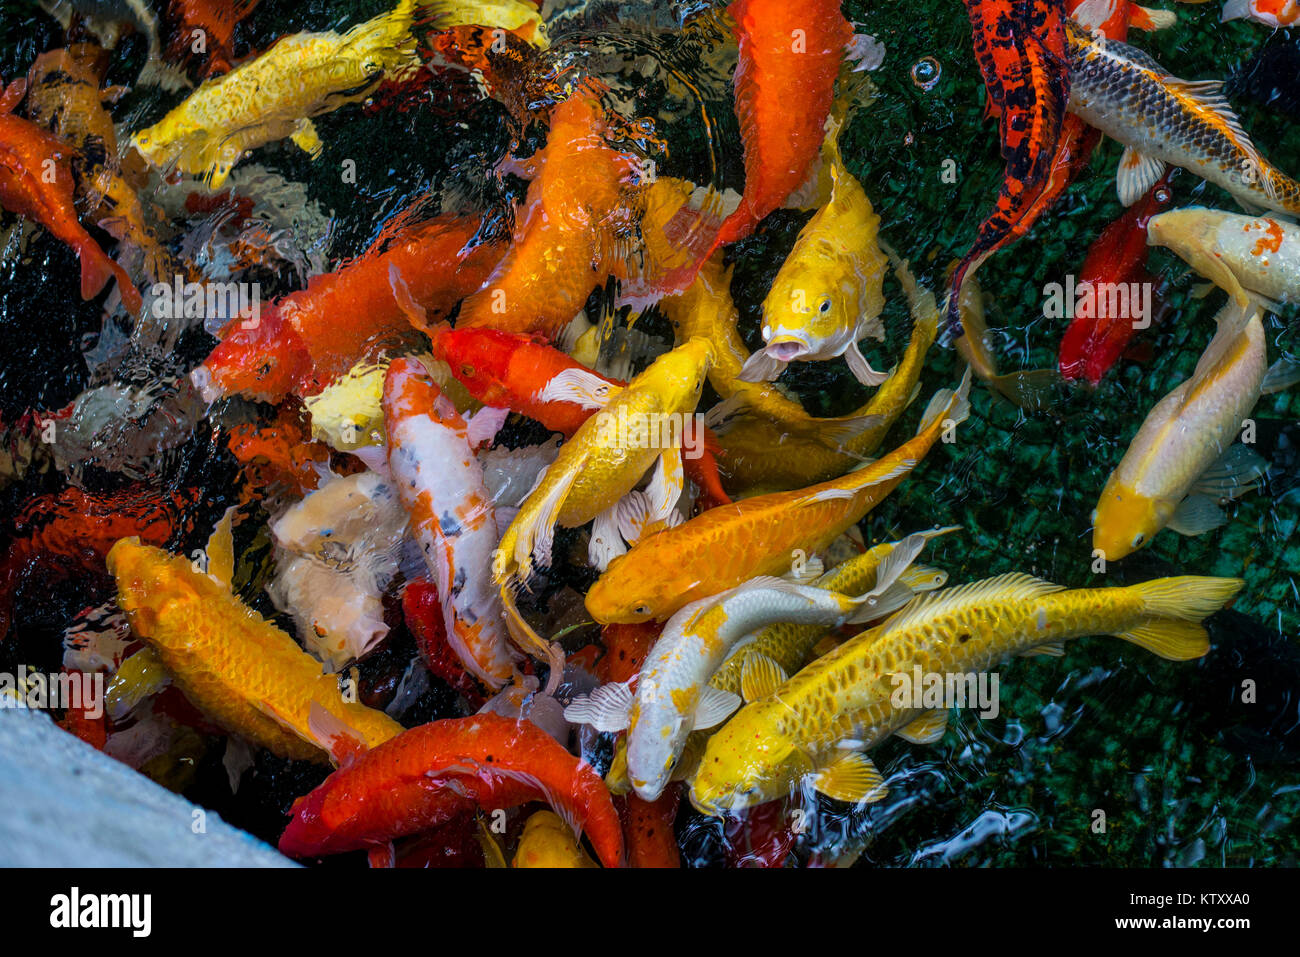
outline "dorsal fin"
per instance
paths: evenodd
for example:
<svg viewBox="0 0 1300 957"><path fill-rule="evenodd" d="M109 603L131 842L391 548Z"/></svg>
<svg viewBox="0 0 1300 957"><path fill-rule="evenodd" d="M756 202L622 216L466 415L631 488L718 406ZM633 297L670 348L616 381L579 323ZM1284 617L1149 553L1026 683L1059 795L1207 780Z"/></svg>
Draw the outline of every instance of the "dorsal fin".
<svg viewBox="0 0 1300 957"><path fill-rule="evenodd" d="M989 579L919 596L884 625L881 635L893 633L966 609L982 606L994 601L1022 601L1065 590L1064 587L1018 572L1013 572Z"/></svg>

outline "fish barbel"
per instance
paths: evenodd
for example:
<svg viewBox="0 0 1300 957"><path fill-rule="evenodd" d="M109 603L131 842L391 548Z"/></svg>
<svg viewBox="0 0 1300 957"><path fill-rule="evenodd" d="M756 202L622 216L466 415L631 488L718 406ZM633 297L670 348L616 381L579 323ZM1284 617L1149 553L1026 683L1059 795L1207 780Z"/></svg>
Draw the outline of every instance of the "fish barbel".
<svg viewBox="0 0 1300 957"><path fill-rule="evenodd" d="M1225 605L1244 584L1240 579L1189 576L1159 579L1128 587L1070 590L1017 572L918 597L888 622L850 640L786 680L773 668L770 693L746 706L709 740L689 794L692 804L704 814L720 815L786 796L810 777L814 789L838 801L879 801L886 793L883 777L865 753L893 733L916 744L939 741L946 729L949 710L916 708L914 696L899 696L899 675L969 676L987 671L1016 654L1058 654L1062 641L1102 633L1121 638L1171 661L1202 657L1210 648L1202 620Z"/></svg>

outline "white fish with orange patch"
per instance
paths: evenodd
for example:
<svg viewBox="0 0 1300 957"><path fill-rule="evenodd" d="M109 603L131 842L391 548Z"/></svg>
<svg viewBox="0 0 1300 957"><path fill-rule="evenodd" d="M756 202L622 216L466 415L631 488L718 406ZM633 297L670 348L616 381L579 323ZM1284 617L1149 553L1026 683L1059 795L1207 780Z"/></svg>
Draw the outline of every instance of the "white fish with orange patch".
<svg viewBox="0 0 1300 957"><path fill-rule="evenodd" d="M473 448L494 435L508 412L489 408L466 421L439 389L418 359L402 358L391 363L386 377L383 403L390 473L410 518L411 527L438 588L449 643L467 669L493 689L499 689L517 674L514 655L507 637L502 604L491 579L491 565L498 532L494 510Z"/></svg>
<svg viewBox="0 0 1300 957"><path fill-rule="evenodd" d="M667 785L692 731L716 726L742 704L737 694L708 685L712 676L745 637L775 622L833 626L876 618L897 604L887 594L927 542L927 535L913 535L904 540L881 564L874 589L863 595L851 597L813 585L772 577L758 577L726 592L688 604L671 617L635 679L635 695L628 684L608 684L573 702L564 713L570 721L590 724L602 732L628 729L627 770L632 787L643 800L656 801ZM897 589L910 596L904 585Z"/></svg>

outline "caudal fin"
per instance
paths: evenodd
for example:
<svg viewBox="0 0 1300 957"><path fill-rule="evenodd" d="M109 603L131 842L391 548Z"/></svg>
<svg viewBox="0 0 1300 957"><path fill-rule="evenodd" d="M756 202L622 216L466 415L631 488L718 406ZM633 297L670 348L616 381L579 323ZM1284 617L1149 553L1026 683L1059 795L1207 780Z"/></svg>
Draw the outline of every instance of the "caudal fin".
<svg viewBox="0 0 1300 957"><path fill-rule="evenodd" d="M1140 597L1148 617L1117 636L1168 660L1190 660L1204 656L1209 650L1208 634L1200 622L1223 607L1244 585L1241 579L1192 576L1180 576L1159 579L1133 586L1129 589Z"/></svg>

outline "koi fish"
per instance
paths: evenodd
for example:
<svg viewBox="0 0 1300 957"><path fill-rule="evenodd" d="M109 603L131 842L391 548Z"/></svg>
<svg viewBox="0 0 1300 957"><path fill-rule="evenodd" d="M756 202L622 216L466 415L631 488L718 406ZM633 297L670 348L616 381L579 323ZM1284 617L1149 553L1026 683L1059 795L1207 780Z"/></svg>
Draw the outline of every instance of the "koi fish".
<svg viewBox="0 0 1300 957"><path fill-rule="evenodd" d="M170 0L171 15L177 25L168 48L168 54L174 58L193 53L196 36L202 36L205 58L201 73L205 77L230 71L234 57L233 36L235 27L253 13L261 0Z"/></svg>
<svg viewBox="0 0 1300 957"><path fill-rule="evenodd" d="M833 448L874 424L876 420L859 417L814 418L771 383L742 381L739 376L750 355L737 330L739 314L730 293L731 269L722 266L722 252L717 252L703 263L686 291L661 299L660 308L673 326L676 344L681 344L695 337L705 338L713 344L717 358L709 373L709 382L725 401L706 416L710 424L721 426L731 416L746 413L756 419L768 420L779 426L782 432L797 435Z"/></svg>
<svg viewBox="0 0 1300 957"><path fill-rule="evenodd" d="M502 249L493 245L472 243L480 225L476 217L441 216L415 226L396 219L364 254L333 272L312 277L306 288L262 308L256 321L233 320L221 333L221 342L190 377L207 402L228 395L237 395L276 403L287 395L314 396L381 345L410 333L409 301L420 304L426 315L450 312L459 301L479 286L495 265ZM402 278L394 291L393 270Z"/></svg>
<svg viewBox="0 0 1300 957"><path fill-rule="evenodd" d="M713 346L704 339L694 339L660 357L610 400L602 414L587 421L561 450L502 537L492 565L493 580L502 590L512 635L534 653L541 652L552 662L551 692L559 679L563 661L558 649L545 646L513 609L512 586L529 578L534 561L548 565L554 526L573 527L595 520L591 541L605 550L592 556L597 565L619 549L628 528L663 521L671 514L682 487L682 450L679 444L663 447L661 423L685 422L698 402L708 368L714 359ZM620 502L657 462L648 492Z"/></svg>
<svg viewBox="0 0 1300 957"><path fill-rule="evenodd" d="M541 337L487 328L453 328L441 323L431 330L432 356L447 364L452 374L476 400L493 407L510 409L537 421L569 439L585 421L607 405L611 397L627 386L626 382L602 375L546 343ZM683 459L686 475L697 483L712 505L729 501L718 476L716 461L707 436L702 456Z"/></svg>
<svg viewBox="0 0 1300 957"><path fill-rule="evenodd" d="M879 597L925 545L919 537L891 555L875 589L855 597L778 578L760 576L725 592L689 603L671 617L636 678L635 694L627 684L608 684L575 699L564 712L570 722L588 724L603 732L627 731L627 771L633 788L641 799L652 802L661 796L693 730L716 727L741 704L739 695L709 685L709 680L740 639L776 621L831 627L878 617Z"/></svg>
<svg viewBox="0 0 1300 957"><path fill-rule="evenodd" d="M192 560L125 537L108 552L107 566L117 583L119 605L128 617L134 634L153 648L186 698L216 724L282 757L324 763L330 758L311 727L312 705L350 727L371 747L398 735L403 727L382 712L343 698L336 678L322 673L320 662L229 591L234 559L227 514L206 548L208 575L195 570Z"/></svg>
<svg viewBox="0 0 1300 957"><path fill-rule="evenodd" d="M1200 273L1210 279L1244 307L1253 296L1274 304L1300 300L1300 228L1293 223L1268 217L1250 217L1199 207L1188 207L1162 213L1151 219L1146 233L1148 244L1168 247Z"/></svg>
<svg viewBox="0 0 1300 957"><path fill-rule="evenodd" d="M282 38L264 53L221 76L206 81L159 122L134 134L129 142L153 167L201 177L210 188L220 188L237 162L249 151L286 137L315 160L324 147L310 118L364 99L386 75L398 80L418 67L411 27L418 0L400 0L397 8L340 34L334 32L302 33Z"/></svg>
<svg viewBox="0 0 1300 957"><path fill-rule="evenodd" d="M1164 578L1128 587L1070 590L1017 572L919 597L883 625L855 637L788 679L773 673L769 693L747 705L709 740L690 792L691 803L703 813L717 816L785 797L805 782L834 801L878 801L887 794L884 779L866 753L893 733L917 745L937 742L945 733L949 711L919 709L897 701L897 676L921 672L954 675L985 672L1015 655L1057 653L1065 640L1096 634L1113 635L1169 660L1191 660L1209 652L1208 636L1200 621L1224 606L1243 587L1240 579L1199 577Z"/></svg>
<svg viewBox="0 0 1300 957"><path fill-rule="evenodd" d="M467 810L507 808L537 800L547 801L577 835L586 831L603 867L617 867L623 864L624 850L621 826L608 793L596 772L530 721L516 721L494 714L480 714L468 717L438 720L409 730L374 749L363 752L328 777L320 786L293 804L292 819L279 840L279 850L293 857L312 857L383 846L397 838L426 831Z"/></svg>
<svg viewBox="0 0 1300 957"><path fill-rule="evenodd" d="M536 332L553 340L583 307L592 290L614 276L622 276L636 221L633 205L638 167L631 155L612 149L604 139L611 126L597 91L585 85L553 108L546 146L530 164L537 170L525 199L508 253L486 283L463 303L457 321L457 328L487 327L516 332Z"/></svg>
<svg viewBox="0 0 1300 957"><path fill-rule="evenodd" d="M959 303L964 335L956 341L955 349L975 373L996 391L1025 411L1037 411L1049 408L1051 388L1061 380L1055 369L1036 369L1001 374L988 341L984 297L977 277L971 276L964 283Z"/></svg>
<svg viewBox="0 0 1300 957"><path fill-rule="evenodd" d="M952 275L947 310L946 334L955 337L961 334L959 303L963 282L991 255L1028 230L1034 218L1045 210L1038 201L1048 181L1061 137L1071 86L1065 55L1063 0L965 0L972 28L975 53L984 80L987 97L998 116L1001 152L1007 167L994 209L980 225L973 245Z"/></svg>
<svg viewBox="0 0 1300 957"><path fill-rule="evenodd" d="M487 26L514 34L541 51L549 48L549 40L544 22L536 6L525 0L420 0L423 11L432 17L434 25L441 31L460 26Z"/></svg>
<svg viewBox="0 0 1300 957"><path fill-rule="evenodd" d="M1096 36L1070 20L1065 29L1072 87L1069 110L1125 146L1117 174L1118 197L1125 206L1132 205L1160 179L1168 165L1180 166L1225 189L1244 204L1285 213L1300 213L1300 184L1271 165L1256 149L1222 92L1222 81L1185 81L1171 75L1146 53L1119 41Z"/></svg>
<svg viewBox="0 0 1300 957"><path fill-rule="evenodd" d="M74 202L74 180L71 167L73 149L51 134L30 122L13 115L12 111L26 91L26 80L14 80L0 95L0 206L39 224L77 253L81 264L81 295L86 301L98 294L111 278L116 278L122 302L131 314L138 313L142 306L142 297L123 268L108 257L77 219Z"/></svg>
<svg viewBox="0 0 1300 957"><path fill-rule="evenodd" d="M714 509L642 541L625 554L614 559L585 596L588 613L599 623L663 620L694 600L716 594L758 575L773 575L785 572L796 549L815 555L855 524L908 476L945 430L954 428L968 416L969 372L957 390L939 390L927 408L917 435L899 448L843 477L796 491L756 496Z"/></svg>
<svg viewBox="0 0 1300 957"><path fill-rule="evenodd" d="M495 513L472 449L492 438L505 417L499 410L488 410L466 421L437 388L418 359L402 358L389 365L384 392L384 412L388 442L388 465L430 572L435 577L444 612L444 635L462 663L491 689L498 690L516 675L515 663L503 624L506 615L490 576L498 533Z"/></svg>
<svg viewBox="0 0 1300 957"><path fill-rule="evenodd" d="M532 813L526 822L511 864L512 868L593 868L598 867L579 845L568 825L554 812L542 810Z"/></svg>
<svg viewBox="0 0 1300 957"><path fill-rule="evenodd" d="M488 699L477 680L467 670L448 642L445 629L443 605L436 582L417 580L407 584L402 596L403 616L414 638L420 655L430 672L445 682L464 697L477 709Z"/></svg>
<svg viewBox="0 0 1300 957"><path fill-rule="evenodd" d="M1087 296L1093 305L1089 315L1075 315L1060 344L1058 363L1061 374L1067 381L1085 377L1094 387L1120 357L1136 332L1133 315L1098 315L1108 310L1097 307L1105 297L1104 289L1109 286L1144 284L1154 289L1155 279L1147 270L1149 225L1153 217L1172 202L1173 193L1167 173L1145 196L1104 229L1089 249L1081 269L1077 290L1079 296Z"/></svg>
<svg viewBox="0 0 1300 957"><path fill-rule="evenodd" d="M1218 330L1189 378L1164 397L1150 412L1104 488L1094 514L1093 549L1114 562L1148 544L1165 526L1185 535L1199 535L1227 521L1217 503L1220 498L1234 498L1254 488L1266 468L1261 458L1244 446L1231 445L1261 393L1266 370L1264 334L1258 306L1243 308L1231 301L1217 315Z"/></svg>
<svg viewBox="0 0 1300 957"><path fill-rule="evenodd" d="M147 42L148 58L137 80L143 86L155 86L168 91L178 90L192 85L184 75L163 61L157 14L147 0L41 0L40 6L58 21L65 33L72 29L74 16L106 48L115 48L124 27L144 36Z"/></svg>
<svg viewBox="0 0 1300 957"><path fill-rule="evenodd" d="M655 802L647 802L635 795L629 795L615 800L622 813L624 833L629 868L681 868L680 852L674 831L674 824L681 798L681 786L670 786Z"/></svg>
<svg viewBox="0 0 1300 957"><path fill-rule="evenodd" d="M734 77L735 113L740 126L745 166L745 182L740 204L723 223L714 246L730 244L747 237L764 217L782 205L803 183L822 145L825 122L831 111L835 82L854 31L835 0L813 0L795 5L776 0L733 0L727 8L739 47Z"/></svg>
<svg viewBox="0 0 1300 957"><path fill-rule="evenodd" d="M63 577L73 572L105 574L104 558L120 538L133 536L148 544L161 545L181 540L192 528L192 513L201 491L197 489L162 490L135 483L117 491L93 493L73 487L31 500L14 520L13 535L0 567L0 641L7 634L14 602L26 582L41 573Z"/></svg>
<svg viewBox="0 0 1300 957"><path fill-rule="evenodd" d="M877 243L880 220L862 187L843 164L838 145L840 122L832 117L823 153L832 186L827 200L803 228L763 302L761 334L766 345L746 362L738 377L743 381L770 381L780 375L791 361L827 360L844 355L853 374L865 386L879 386L889 375L875 371L859 351L858 340L867 337L884 340L884 326L879 315L884 306L883 285L887 262Z"/></svg>
<svg viewBox="0 0 1300 957"><path fill-rule="evenodd" d="M1067 3L1067 11L1069 15L1087 29L1098 32L1109 38L1124 41L1130 28L1151 32L1169 28L1177 24L1177 15L1174 11L1144 7L1128 0L1084 0L1074 4ZM1185 2L1204 2L1204 0L1185 0Z"/></svg>
<svg viewBox="0 0 1300 957"><path fill-rule="evenodd" d="M844 475L878 450L888 432L916 396L926 356L938 333L939 313L932 294L916 284L905 262L896 261L896 274L908 297L914 324L906 351L888 379L847 419L859 424L855 432L838 442L831 441L832 431L810 437L762 414L744 415L727 424L720 438L725 474L730 485L750 491L784 491L813 485ZM707 420L731 412L727 401L710 411ZM813 419L807 421L814 426L835 420Z"/></svg>
<svg viewBox="0 0 1300 957"><path fill-rule="evenodd" d="M1221 15L1221 22L1246 18L1277 28L1293 26L1300 21L1300 5L1294 0L1226 0Z"/></svg>
<svg viewBox="0 0 1300 957"><path fill-rule="evenodd" d="M169 281L178 270L169 252L160 244L136 190L124 177L119 158L118 143L112 119L102 103L115 100L125 92L121 87L102 89L109 63L106 51L93 45L79 44L39 55L28 72L27 117L76 149L70 160L77 179L76 196L88 205L91 220L122 242L137 246L143 255L145 272L156 282Z"/></svg>

